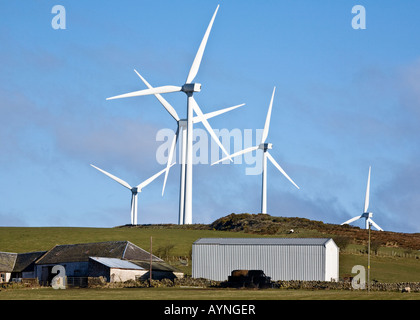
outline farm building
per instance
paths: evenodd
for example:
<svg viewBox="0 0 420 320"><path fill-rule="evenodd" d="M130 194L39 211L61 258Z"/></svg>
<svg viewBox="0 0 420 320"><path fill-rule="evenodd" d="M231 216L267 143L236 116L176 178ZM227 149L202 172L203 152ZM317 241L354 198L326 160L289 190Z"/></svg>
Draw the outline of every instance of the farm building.
<svg viewBox="0 0 420 320"><path fill-rule="evenodd" d="M35 261L47 252L43 251L40 252L18 253L12 253L0 252L0 282L7 282L12 279L27 278L35 278Z"/></svg>
<svg viewBox="0 0 420 320"><path fill-rule="evenodd" d="M192 277L197 278L205 278L217 281L226 281L233 270L261 270L274 281L281 280L304 280L337 281L339 273L339 248L332 239L322 238L203 238L194 242L192 248Z"/></svg>
<svg viewBox="0 0 420 320"><path fill-rule="evenodd" d="M183 273L172 267L159 258L128 241L109 241L107 242L57 245L48 251L27 253L10 253L0 252L0 282L6 282L17 279L37 278L40 284L48 286L57 274L52 272L53 266L60 265L64 267L68 285L81 285L87 283L87 277L104 277L109 282L143 279L150 279L150 258L152 265L152 278L155 279L183 277Z"/></svg>
<svg viewBox="0 0 420 320"><path fill-rule="evenodd" d="M41 283L50 283L52 279L56 274L52 274L52 268L56 265L62 265L65 269L68 280L72 280L72 278L82 278L103 276L110 282L141 279L143 278L148 279L150 267L150 253L135 245L128 241L111 241L107 242L74 244L68 245L58 245L49 250L46 254L36 261L36 276ZM152 279L181 277L184 275L167 264L160 258L152 255Z"/></svg>
<svg viewBox="0 0 420 320"><path fill-rule="evenodd" d="M17 255L17 253L0 252L0 283L3 282L7 282L10 280L13 269Z"/></svg>

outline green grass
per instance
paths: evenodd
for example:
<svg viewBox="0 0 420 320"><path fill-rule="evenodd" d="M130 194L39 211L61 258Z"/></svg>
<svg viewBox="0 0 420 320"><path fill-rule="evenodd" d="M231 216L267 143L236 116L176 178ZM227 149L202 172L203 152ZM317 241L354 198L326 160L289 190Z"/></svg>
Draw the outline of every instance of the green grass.
<svg viewBox="0 0 420 320"><path fill-rule="evenodd" d="M377 256L371 255L370 263L371 267L370 276L371 280L376 280L380 282L394 283L397 282L420 282L420 260L413 258L392 257L382 256ZM341 277L345 274L351 274L351 270L354 265L363 265L367 269L368 259L366 254L356 254L342 253L340 256L340 263L339 265Z"/></svg>
<svg viewBox="0 0 420 320"><path fill-rule="evenodd" d="M242 300L348 300L420 300L420 293L380 292L355 291L317 290L297 290L275 289L255 290L233 289L210 289L188 288L139 288L109 289L77 289L55 290L51 288L43 288L39 289L10 289L0 291L0 300Z"/></svg>

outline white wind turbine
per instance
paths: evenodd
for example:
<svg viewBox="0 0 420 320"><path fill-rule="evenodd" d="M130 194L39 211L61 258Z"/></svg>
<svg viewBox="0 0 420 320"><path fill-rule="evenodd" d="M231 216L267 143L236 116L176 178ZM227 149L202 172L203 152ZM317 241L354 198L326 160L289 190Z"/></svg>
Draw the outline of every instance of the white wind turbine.
<svg viewBox="0 0 420 320"><path fill-rule="evenodd" d="M124 94L108 98L107 100L148 95L155 94L159 94L175 92L184 92L187 96L187 107L186 136L186 161L185 180L184 213L183 215L185 224L192 224L192 186L193 152L193 112L195 112L198 118L203 124L212 137L218 144L225 154L230 158L230 156L221 143L214 132L197 103L193 97L193 93L201 91L201 84L193 82L198 72L206 45L214 21L220 5L218 5L207 28L187 77L185 84L181 86L175 86L171 85L156 87Z"/></svg>
<svg viewBox="0 0 420 320"><path fill-rule="evenodd" d="M232 158L246 153L255 151L259 149L263 150L263 157L262 180L262 194L261 209L261 213L267 213L267 157L277 169L297 188L299 188L275 160L267 150L272 149L272 143L265 143L268 136L272 108L274 96L276 88L274 87L268 111L265 124L263 131L262 138L260 144L240 151L235 153L230 156ZM212 165L223 161L228 158L223 158L213 163Z"/></svg>
<svg viewBox="0 0 420 320"><path fill-rule="evenodd" d="M164 169L154 175L141 183L135 187L130 186L127 182L101 169L91 164L91 166L100 171L109 177L122 185L130 190L132 194L131 203L131 224L133 225L137 225L137 221L138 207L137 203L138 193L140 193L144 187L145 187L166 171L169 170L166 168ZM171 166L175 164L174 162Z"/></svg>
<svg viewBox="0 0 420 320"><path fill-rule="evenodd" d="M372 224L377 230L382 231L384 230L381 228L371 219L373 215L371 212L368 212L370 193L370 185L371 167L369 167L369 171L367 185L366 193L365 197L364 208L362 215L358 216L355 217L341 224L341 225L348 224L355 221L359 219L365 219L365 228L367 229L369 228L369 224Z"/></svg>
<svg viewBox="0 0 420 320"><path fill-rule="evenodd" d="M177 129L175 134L168 154L167 169L162 190L162 195L164 194L168 173L169 175L169 169L175 154L176 144L180 135L181 135L182 139L180 150L181 160L180 181L179 204L179 217L178 222L180 225L184 224L184 207L185 185L185 170L186 148L186 137L187 119L181 119L171 104L159 94L153 94L173 118L177 123ZM209 119L242 106L245 104L241 104L235 106L204 114L204 119ZM140 78L149 89L154 88L135 70L134 70ZM201 117L193 117L193 124L201 122Z"/></svg>

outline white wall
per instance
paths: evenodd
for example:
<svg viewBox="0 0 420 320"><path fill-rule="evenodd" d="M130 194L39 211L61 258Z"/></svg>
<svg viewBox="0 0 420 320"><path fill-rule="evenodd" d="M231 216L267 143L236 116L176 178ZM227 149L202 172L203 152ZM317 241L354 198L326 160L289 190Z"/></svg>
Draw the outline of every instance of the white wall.
<svg viewBox="0 0 420 320"><path fill-rule="evenodd" d="M339 249L338 247L333 241L329 241L326 245L326 252L325 257L326 261L325 266L326 266L325 271L325 281L338 281L339 275Z"/></svg>
<svg viewBox="0 0 420 320"><path fill-rule="evenodd" d="M9 282L11 277L11 273L7 272L1 272L3 276L4 275L5 277L4 282L8 282ZM2 277L1 279L0 277L0 283L2 283L3 281Z"/></svg>
<svg viewBox="0 0 420 320"><path fill-rule="evenodd" d="M123 269L111 268L110 271L110 282L123 282L129 280L135 280L137 276L141 276L148 272L148 270L129 270Z"/></svg>

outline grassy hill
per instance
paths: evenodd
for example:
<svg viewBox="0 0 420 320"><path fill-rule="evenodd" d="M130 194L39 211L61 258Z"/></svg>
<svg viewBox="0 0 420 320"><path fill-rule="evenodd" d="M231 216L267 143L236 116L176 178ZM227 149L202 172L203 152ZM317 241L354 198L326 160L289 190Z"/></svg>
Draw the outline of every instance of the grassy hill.
<svg viewBox="0 0 420 320"><path fill-rule="evenodd" d="M191 275L190 255L192 243L200 238L207 237L329 237L333 238L340 248L340 277L351 274L351 269L355 264L367 265L366 247L368 236L368 231L357 227L326 224L322 222L299 218L274 217L269 215L255 214L232 214L221 218L208 225L201 224L183 226L169 225L122 226L111 228L36 227L0 227L0 252L25 252L49 250L56 244L67 244L122 240L127 240L145 249L150 251L150 240L152 236L152 252ZM371 261L372 279L384 282L397 282L420 281L420 234L410 234L387 232L371 231L371 244L372 250ZM291 228L294 232L290 233Z"/></svg>

